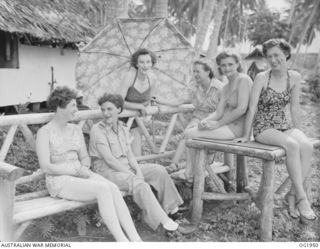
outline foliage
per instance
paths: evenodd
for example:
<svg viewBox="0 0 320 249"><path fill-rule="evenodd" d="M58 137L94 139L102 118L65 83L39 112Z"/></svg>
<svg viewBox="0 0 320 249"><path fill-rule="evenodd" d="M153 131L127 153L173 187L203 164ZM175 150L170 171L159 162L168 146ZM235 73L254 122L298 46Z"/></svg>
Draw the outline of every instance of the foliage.
<svg viewBox="0 0 320 249"><path fill-rule="evenodd" d="M254 46L261 44L265 41L272 38L283 38L288 40L290 29L289 25L284 21L280 19L280 14L277 12L272 12L268 9L264 9L253 14L249 17L248 24L248 39L252 42Z"/></svg>

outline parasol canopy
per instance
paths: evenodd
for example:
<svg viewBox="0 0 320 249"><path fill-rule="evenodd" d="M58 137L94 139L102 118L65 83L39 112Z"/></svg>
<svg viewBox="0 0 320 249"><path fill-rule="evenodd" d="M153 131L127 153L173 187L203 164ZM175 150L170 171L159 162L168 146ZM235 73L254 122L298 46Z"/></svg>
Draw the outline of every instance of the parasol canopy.
<svg viewBox="0 0 320 249"><path fill-rule="evenodd" d="M80 52L76 67L76 74L77 88L81 90L84 94L84 103L92 108L97 108L97 99L106 92L111 93L118 93L121 87L122 80L129 70L136 70L129 65L131 56L138 48L145 48L155 53L157 58L157 62L152 69L157 78L156 89L156 93L167 99L178 98L185 98L190 82L191 68L194 55L194 51L191 45L181 33L165 18L143 18L139 19L119 18L113 22L97 34Z"/></svg>

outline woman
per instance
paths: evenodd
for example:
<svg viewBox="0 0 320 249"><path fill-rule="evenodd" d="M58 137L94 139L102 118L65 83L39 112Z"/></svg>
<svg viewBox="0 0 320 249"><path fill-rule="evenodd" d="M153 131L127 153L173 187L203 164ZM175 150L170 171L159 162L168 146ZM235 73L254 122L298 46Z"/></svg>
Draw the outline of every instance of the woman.
<svg viewBox="0 0 320 249"><path fill-rule="evenodd" d="M249 76L243 74L240 62L240 58L235 53L223 52L217 56L216 61L222 74L228 78L228 83L222 89L219 95L219 102L216 111L208 116L208 117L200 121L197 127L190 128L186 132L186 138L192 138L201 137L205 138L229 140L230 139L234 139L243 135L243 129L245 116L247 109L252 82ZM186 172L192 172L192 163L191 159L195 157L193 149L188 149L187 156L187 167ZM184 176L186 180L191 180L192 174Z"/></svg>
<svg viewBox="0 0 320 249"><path fill-rule="evenodd" d="M160 165L150 163L146 164L138 164L132 152L130 144L132 139L126 128L119 121L119 115L123 109L123 98L119 95L109 94L105 94L98 100L103 116L103 120L95 124L92 128L90 134L89 152L93 160L93 170L104 177L113 182L122 190L132 194L134 202L142 209L143 219L152 229L156 230L160 224L168 231L176 231L180 225L173 221L170 216L177 216L178 208L183 202L174 184L165 169ZM156 191L156 195L153 193L152 188Z"/></svg>
<svg viewBox="0 0 320 249"><path fill-rule="evenodd" d="M298 72L288 69L288 61L291 56L291 50L290 46L286 41L279 39L273 39L266 41L263 45L263 52L266 57L271 69L267 71L260 73L256 76L254 86L251 94L249 107L245 127L244 136L235 142L245 142L249 140L251 133L251 128L253 125L253 135L256 141L266 144L279 146L285 149L287 156L287 169L292 182L292 186L286 197L288 203L289 213L292 217L296 218L300 217L303 221L316 219L316 216L311 207L304 188L304 181L310 172L313 149L312 145L302 131L298 129L298 114L300 113L299 98L299 92L301 76Z"/></svg>
<svg viewBox="0 0 320 249"><path fill-rule="evenodd" d="M214 76L212 68L209 61L203 59L193 62L193 72L194 78L196 83L194 88L191 93L191 101L195 108L192 114L192 117L185 130L186 131L191 128L196 127L201 120L206 117L211 113L215 111L218 104L219 98L219 92L222 88L223 84L218 80ZM171 164L166 170L174 171L179 168L178 164L179 160L184 152L186 148L185 139L182 139L179 143ZM190 174L190 172L184 172L184 169L171 175L172 177L177 179L181 178L181 173Z"/></svg>
<svg viewBox="0 0 320 249"><path fill-rule="evenodd" d="M150 102L152 98L156 103L166 105L179 105L174 100L169 103L169 101L161 99L160 97L155 98L154 95L156 80L156 76L151 72L151 68L153 67L156 62L156 58L155 54L150 51L143 48L138 50L132 55L131 60L131 66L135 68L135 71L130 71L126 74L120 94L125 100L124 104L124 108L136 110L140 111L141 115L144 116L146 115L146 107ZM135 121L131 127L131 134L133 135L134 139L131 147L135 156L139 156L142 154L141 149L141 135L138 127ZM129 119L120 119L124 122Z"/></svg>
<svg viewBox="0 0 320 249"><path fill-rule="evenodd" d="M86 201L97 200L100 213L105 223L117 241L142 241L136 230L127 207L117 186L99 175L89 170L90 166L90 158L88 155L81 129L77 125L67 123L74 118L77 111L76 94L75 92L66 87L57 87L50 95L48 101L48 105L55 110L55 114L52 120L47 124L40 128L37 134L36 149L41 169L46 173L46 185L51 196L78 201Z"/></svg>

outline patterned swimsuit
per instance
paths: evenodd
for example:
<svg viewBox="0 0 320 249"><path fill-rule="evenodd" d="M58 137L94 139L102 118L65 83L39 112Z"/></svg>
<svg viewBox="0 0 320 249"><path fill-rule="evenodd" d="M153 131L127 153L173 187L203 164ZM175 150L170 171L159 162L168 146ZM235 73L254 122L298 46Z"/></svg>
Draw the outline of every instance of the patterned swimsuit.
<svg viewBox="0 0 320 249"><path fill-rule="evenodd" d="M282 92L278 92L273 89L269 86L271 77L271 70L269 74L267 86L261 92L258 103L258 108L253 125L253 134L255 138L264 131L268 129L275 129L280 131L284 131L288 130L292 128L292 124L290 116L288 114L288 105L291 100L290 85L290 76L288 71L287 74L287 88Z"/></svg>

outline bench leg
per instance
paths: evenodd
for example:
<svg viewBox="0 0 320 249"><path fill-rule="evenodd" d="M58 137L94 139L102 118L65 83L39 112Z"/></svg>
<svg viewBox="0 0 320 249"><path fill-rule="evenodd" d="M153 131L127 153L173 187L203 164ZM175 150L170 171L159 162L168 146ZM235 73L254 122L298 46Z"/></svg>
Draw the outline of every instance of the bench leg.
<svg viewBox="0 0 320 249"><path fill-rule="evenodd" d="M274 193L273 195L274 189L273 191L275 172L275 161L269 161L263 160L263 173L261 178L259 190L257 196L256 203L258 207L261 211L260 224L260 239L263 241L272 241L272 231L273 215Z"/></svg>
<svg viewBox="0 0 320 249"><path fill-rule="evenodd" d="M237 164L236 173L236 183L237 181L236 192L239 193L244 192L246 187L248 186L248 175L247 171L246 158L245 156L237 155L236 160Z"/></svg>
<svg viewBox="0 0 320 249"><path fill-rule="evenodd" d="M197 150L196 156L194 161L192 162L194 166L193 168L194 170L194 178L193 189L192 210L192 222L196 224L200 222L202 216L203 206L202 193L204 192L205 174L205 166L207 159L207 151L205 150Z"/></svg>
<svg viewBox="0 0 320 249"><path fill-rule="evenodd" d="M13 223L12 225L14 203L15 189L15 183L12 181L5 180L0 178L0 241L4 242L5 241L12 241L13 237Z"/></svg>

